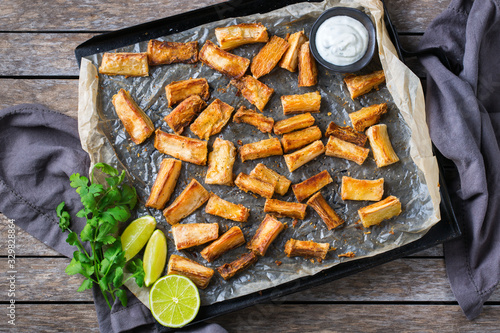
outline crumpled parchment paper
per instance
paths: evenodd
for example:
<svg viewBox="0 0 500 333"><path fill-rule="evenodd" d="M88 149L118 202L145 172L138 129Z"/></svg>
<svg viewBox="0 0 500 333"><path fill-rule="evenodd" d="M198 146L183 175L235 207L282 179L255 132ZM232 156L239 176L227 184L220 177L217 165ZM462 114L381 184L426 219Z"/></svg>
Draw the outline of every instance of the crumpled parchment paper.
<svg viewBox="0 0 500 333"><path fill-rule="evenodd" d="M365 11L373 20L377 26L378 54L359 75L383 68L387 82L378 89L352 101L340 75L319 66L319 81L316 87L297 87L297 73L291 73L278 67L260 80L274 89L275 93L263 112L278 121L284 118L279 97L288 94L296 94L319 90L322 96L321 113L314 116L323 133L331 120L341 125L350 123L348 114L368 105L387 102L389 110L380 120L387 125L392 144L401 161L378 170L371 154L362 166L349 161L323 155L292 173L288 172L282 155L243 163L238 158L234 168L234 175L244 172L249 173L259 161L290 179L294 183L300 182L326 169L335 181L321 190L326 200L347 223L329 232L316 213L309 207L306 218L293 227L291 218L279 218L288 226L272 244L266 254L253 267L225 282L216 272L207 289L200 291L202 304L206 305L265 289L307 275L311 275L344 261L372 256L409 243L423 236L429 228L440 220L437 161L432 154L431 143L426 124L423 92L419 79L399 60L383 23L383 6L378 0L356 1L327 0L320 3L301 3L285 7L268 13L218 21L162 38L169 41L198 41L200 48L208 38L216 43L213 28L246 22L261 22L268 28L269 34L282 36L304 29L307 36L315 20L325 10L333 6L355 7ZM166 157L153 147L153 136L141 145L133 145L117 116L111 102L112 96L121 88L128 90L158 128L173 133L162 118L170 112L164 92L165 85L173 81L199 77L207 78L211 89L211 101L218 98L237 109L242 105L254 108L229 84L229 79L199 62L195 65L181 64L151 67L149 77L133 78L99 75L95 67L100 65L102 53L81 60L79 103L79 130L83 148L90 154L92 163L105 162L127 170L129 178L137 190L140 200L135 216L153 214L168 238L168 254L179 254L174 245L169 226L159 210L146 210L144 205L159 168L161 160ZM356 210L372 202L342 201L340 197L341 178L345 175L366 179L385 178L385 196L394 195L401 200L403 211L401 215L369 229L362 229ZM196 178L210 191L229 201L242 204L252 209L248 223L237 223L204 213L203 206L180 223L207 222L219 222L220 235L235 224L241 227L248 242L265 215L263 208L265 199L241 192L238 188L204 184L206 167L183 162L181 175L171 200L179 195L192 177ZM333 249L321 264L302 258L287 258L283 251L285 242L291 238L329 243ZM244 144L269 138L248 124L237 124L230 121L219 134L210 138L209 148L217 136L237 144L238 139ZM230 251L212 263L206 263L199 254L202 247L180 253L214 269L224 263L233 261L247 250L243 247ZM264 44L241 46L231 52L251 59ZM148 288L139 288L132 282L126 285L148 306ZM147 41L119 49L118 52L146 52ZM274 196L282 200L296 201L291 190L284 197ZM356 254L354 258L337 257L351 251ZM190 130L186 129L182 135L196 137ZM275 261L283 262L279 267Z"/></svg>

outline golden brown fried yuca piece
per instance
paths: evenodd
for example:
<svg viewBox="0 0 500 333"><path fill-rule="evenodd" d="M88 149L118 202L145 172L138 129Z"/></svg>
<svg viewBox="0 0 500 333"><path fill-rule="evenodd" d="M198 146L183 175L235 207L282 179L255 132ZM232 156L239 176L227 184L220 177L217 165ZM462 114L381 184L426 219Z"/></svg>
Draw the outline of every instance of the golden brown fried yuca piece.
<svg viewBox="0 0 500 333"><path fill-rule="evenodd" d="M291 72L295 72L297 70L298 62L298 56L300 48L303 43L307 41L307 37L305 35L303 30L295 33L291 34L287 41L289 43L289 47L279 63L279 67L286 69Z"/></svg>
<svg viewBox="0 0 500 333"><path fill-rule="evenodd" d="M245 239L240 227L234 226L231 228L215 241L208 246L203 249L200 253L203 258L209 262L211 262L219 257L226 252L238 247L245 243Z"/></svg>
<svg viewBox="0 0 500 333"><path fill-rule="evenodd" d="M363 133L357 132L352 128L348 126L343 127L339 126L331 121L325 133L325 137L333 136L345 141L350 142L359 146L363 148L367 140L367 136Z"/></svg>
<svg viewBox="0 0 500 333"><path fill-rule="evenodd" d="M250 75L247 75L239 79L234 79L229 82L238 89L241 93L250 103L254 105L261 111L262 111L269 100L274 91L274 90Z"/></svg>
<svg viewBox="0 0 500 333"><path fill-rule="evenodd" d="M238 273L239 273L258 261L258 257L252 252L244 254L238 259L230 263L226 263L216 269L222 277L226 280L231 278Z"/></svg>
<svg viewBox="0 0 500 333"><path fill-rule="evenodd" d="M176 81L172 82L165 87L166 95L168 102L168 107L171 107L176 104L193 95L199 95L203 100L207 101L210 97L208 81L204 78L198 78L196 79L191 79L180 81Z"/></svg>
<svg viewBox="0 0 500 333"><path fill-rule="evenodd" d="M355 112L349 114L353 128L357 131L364 131L368 127L373 125L380 121L381 115L387 112L387 103L381 103L383 104L378 104L365 107Z"/></svg>
<svg viewBox="0 0 500 333"><path fill-rule="evenodd" d="M307 205L299 203L293 202L289 202L273 199L267 199L264 208L264 212L269 213L274 213L283 216L300 219L304 219L305 217Z"/></svg>
<svg viewBox="0 0 500 333"><path fill-rule="evenodd" d="M133 99L128 91L121 89L112 98L112 102L118 116L123 124L125 129L135 144L139 144L145 141L154 131L154 126L151 120L137 104Z"/></svg>
<svg viewBox="0 0 500 333"><path fill-rule="evenodd" d="M205 208L206 213L222 217L226 219L232 220L238 222L246 222L249 216L250 210L244 206L240 204L235 204L228 201L222 199L216 195L212 193L209 199Z"/></svg>
<svg viewBox="0 0 500 333"><path fill-rule="evenodd" d="M198 62L198 42L195 41L183 43L179 42L170 42L155 40L149 40L147 49L148 61L150 66L178 63L186 63L190 64Z"/></svg>
<svg viewBox="0 0 500 333"><path fill-rule="evenodd" d="M309 127L313 125L316 119L309 113L304 113L306 114L301 114L276 122L274 126L274 133L279 135L291 132L297 130Z"/></svg>
<svg viewBox="0 0 500 333"><path fill-rule="evenodd" d="M234 181L235 185L243 191L246 192L250 191L259 195L266 198L271 198L274 193L274 185L270 184L266 182L248 175L244 173L240 173Z"/></svg>
<svg viewBox="0 0 500 333"><path fill-rule="evenodd" d="M333 180L327 170L323 170L323 171L313 176L298 184L292 185L292 189L297 200L300 202L313 194L318 191L325 186L333 182Z"/></svg>
<svg viewBox="0 0 500 333"><path fill-rule="evenodd" d="M215 35L220 46L224 50L229 50L245 44L261 42L267 42L269 38L268 37L267 28L260 23L244 23L225 27L219 27L215 29Z"/></svg>
<svg viewBox="0 0 500 333"><path fill-rule="evenodd" d="M239 150L240 157L242 162L244 162L247 160L252 160L277 155L283 155L283 151L279 139L275 138L263 140L257 142L246 144L240 147Z"/></svg>
<svg viewBox="0 0 500 333"><path fill-rule="evenodd" d="M266 215L263 221L262 221L253 237L247 244L247 248L251 250L256 254L260 256L264 256L267 250L270 245L276 238L280 232L284 229L284 225L279 221L275 218L269 215Z"/></svg>
<svg viewBox="0 0 500 333"><path fill-rule="evenodd" d="M201 139L207 140L213 135L219 133L229 120L234 109L233 107L223 102L218 99L216 99L202 112L190 126L191 131L195 134Z"/></svg>
<svg viewBox="0 0 500 333"><path fill-rule="evenodd" d="M292 114L310 112L316 113L320 112L321 96L318 90L315 92L307 93L299 95L287 95L281 96L281 101L283 109L284 115L288 115Z"/></svg>
<svg viewBox="0 0 500 333"><path fill-rule="evenodd" d="M99 74L113 75L136 76L144 77L149 75L148 57L146 53L104 53L101 64L99 68Z"/></svg>
<svg viewBox="0 0 500 333"><path fill-rule="evenodd" d="M195 116L199 114L203 108L205 108L207 104L197 95L193 95L183 100L171 113L164 117L164 119L168 125L175 133L180 135L183 131L185 127L189 125Z"/></svg>
<svg viewBox="0 0 500 333"><path fill-rule="evenodd" d="M321 139L322 135L321 131L318 126L313 126L308 128L290 133L284 134L281 140L282 145L285 153L300 148L309 144L317 140Z"/></svg>
<svg viewBox="0 0 500 333"><path fill-rule="evenodd" d="M328 252L330 246L329 243L319 243L312 241L303 241L292 239L286 241L284 253L289 257L301 256L307 258L316 258L320 260L324 260Z"/></svg>
<svg viewBox="0 0 500 333"><path fill-rule="evenodd" d="M205 289L208 285L214 273L213 269L206 267L200 264L195 261L178 255L172 254L169 259L167 275L181 275L186 277L190 279L195 285L201 289Z"/></svg>
<svg viewBox="0 0 500 333"><path fill-rule="evenodd" d="M179 222L204 204L209 198L210 194L196 179L192 179L188 185L176 199L168 207L163 210L163 214L169 224L173 225Z"/></svg>
<svg viewBox="0 0 500 333"><path fill-rule="evenodd" d="M318 192L310 198L306 203L313 208L320 216L326 225L328 230L331 230L339 226L344 223L344 220L340 218L330 205L327 202L322 195L321 192Z"/></svg>
<svg viewBox="0 0 500 333"><path fill-rule="evenodd" d="M280 195L285 195L289 188L291 184L290 180L271 169L260 163L255 166L255 168L250 172L250 176L254 177L263 181L274 185L275 194L276 192Z"/></svg>
<svg viewBox="0 0 500 333"><path fill-rule="evenodd" d="M164 158L160 164L160 168L154 183L152 187L151 192L145 206L154 208L159 209L163 209L163 208L170 198L175 188L180 173L182 162L174 159L168 158Z"/></svg>
<svg viewBox="0 0 500 333"><path fill-rule="evenodd" d="M298 70L299 68L298 79L298 87L306 87L313 86L317 84L317 76L318 74L316 62L310 50L309 46L309 42L305 42L301 47L299 53Z"/></svg>
<svg viewBox="0 0 500 333"><path fill-rule="evenodd" d="M290 172L292 172L325 152L326 149L323 143L319 140L312 143L307 146L292 153L284 155L285 162Z"/></svg>
<svg viewBox="0 0 500 333"><path fill-rule="evenodd" d="M273 118L264 116L264 115L255 111L251 109L246 108L245 106L241 106L233 117L233 122L238 123L246 123L255 127L264 133L271 133L273 128L274 122Z"/></svg>
<svg viewBox="0 0 500 333"><path fill-rule="evenodd" d="M249 59L232 54L223 50L209 40L207 40L202 48L199 53L199 59L204 63L213 69L221 73L233 78L238 78L242 77L245 73L250 63Z"/></svg>
<svg viewBox="0 0 500 333"><path fill-rule="evenodd" d="M253 76L257 79L264 75L268 74L278 63L283 55L285 53L289 46L288 42L281 38L277 36L272 36L270 40L266 44L252 60L250 68Z"/></svg>
<svg viewBox="0 0 500 333"><path fill-rule="evenodd" d="M333 136L330 136L326 146L326 155L345 159L353 161L359 165L362 165L369 153L369 149L358 146L354 144L337 138Z"/></svg>
<svg viewBox="0 0 500 333"><path fill-rule="evenodd" d="M395 163L399 161L398 157L393 149L388 133L386 124L380 124L372 126L366 131L366 135L368 136L369 140L377 167L383 167Z"/></svg>
<svg viewBox="0 0 500 333"><path fill-rule="evenodd" d="M155 138L154 147L162 153L170 155L183 161L193 163L199 165L206 165L208 149L206 141L190 138L174 134L170 134L157 129L155 133Z"/></svg>
<svg viewBox="0 0 500 333"><path fill-rule="evenodd" d="M350 93L352 100L364 94L377 87L385 81L385 76L383 70L379 70L367 75L362 75L358 76L352 75L345 77L344 80Z"/></svg>
<svg viewBox="0 0 500 333"><path fill-rule="evenodd" d="M171 227L172 234L174 241L177 250L181 250L203 244L218 238L219 227L217 223L192 223L190 224L176 224Z"/></svg>
<svg viewBox="0 0 500 333"><path fill-rule="evenodd" d="M401 209L401 204L398 198L394 196L390 196L385 199L368 206L363 207L358 210L358 214L362 222L364 227L367 228L373 225L377 225L381 223L384 219L389 219L400 214L402 210Z"/></svg>
<svg viewBox="0 0 500 333"><path fill-rule="evenodd" d="M342 176L341 194L342 200L356 200L361 201L365 200L370 201L377 201L381 200L384 192L384 178L373 180L365 180L352 178L347 176Z"/></svg>
<svg viewBox="0 0 500 333"><path fill-rule="evenodd" d="M213 151L209 153L207 173L205 179L205 184L212 184L233 186L233 168L236 157L236 149L233 143L229 141L220 138L216 138L213 145Z"/></svg>

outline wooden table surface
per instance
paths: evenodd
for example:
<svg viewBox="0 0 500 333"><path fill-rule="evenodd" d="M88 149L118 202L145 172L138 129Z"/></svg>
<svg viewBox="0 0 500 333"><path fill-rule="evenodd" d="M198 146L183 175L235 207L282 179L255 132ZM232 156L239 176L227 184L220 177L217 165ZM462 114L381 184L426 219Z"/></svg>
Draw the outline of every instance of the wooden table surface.
<svg viewBox="0 0 500 333"><path fill-rule="evenodd" d="M500 292L495 292L476 321L467 321L453 296L446 275L441 245L419 253L328 284L213 319L231 332L262 331L283 332L410 331L441 332L474 331L480 332L500 330ZM23 103L41 103L52 109L77 118L78 67L74 57L74 50L77 45L97 34L223 2L219 0L171 1L131 0L127 1L71 0L1 0L0 6L0 108ZM0 300L4 315L0 320L0 331L39 332L83 332L99 330L91 292L76 293L82 278L63 273L69 260L16 227L16 325L14 330L7 324L8 284L7 244L8 218L0 213L0 272L4 273L0 281ZM448 5L449 0L386 0L387 6L400 35L404 47L414 48L431 20ZM408 64L419 76L423 75L417 61Z"/></svg>

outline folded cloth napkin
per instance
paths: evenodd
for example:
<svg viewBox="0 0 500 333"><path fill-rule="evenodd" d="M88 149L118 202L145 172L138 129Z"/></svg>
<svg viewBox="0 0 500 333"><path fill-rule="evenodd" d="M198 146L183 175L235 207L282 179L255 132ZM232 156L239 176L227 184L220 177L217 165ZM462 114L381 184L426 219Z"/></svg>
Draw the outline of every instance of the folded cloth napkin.
<svg viewBox="0 0 500 333"><path fill-rule="evenodd" d="M35 237L67 257L72 257L75 248L66 243L67 234L60 231L55 209L60 202L64 201L72 216L71 229L79 233L85 224L85 220L74 217L82 207L80 200L74 189L69 186L69 176L74 173L87 175L90 162L88 155L81 147L76 120L36 104L23 104L21 105L0 110L0 211L10 218L14 219L16 224ZM118 300L110 311L98 287L94 286L93 291L100 330L105 333L118 332L155 332L159 329L149 310L132 294L128 292L129 302L125 309ZM186 329L181 332L202 333L228 333L221 326L214 324Z"/></svg>
<svg viewBox="0 0 500 333"><path fill-rule="evenodd" d="M463 234L460 238L444 244L445 260L447 272L454 295L468 319L473 319L479 315L485 302L494 291L499 281L500 273L500 63L500 2L496 0L453 0L448 8L431 23L421 40L420 49L436 47L443 49L451 65L449 70L436 56L428 55L420 59L427 71L427 120L432 140L441 153L456 164L459 176L452 181L450 193Z"/></svg>

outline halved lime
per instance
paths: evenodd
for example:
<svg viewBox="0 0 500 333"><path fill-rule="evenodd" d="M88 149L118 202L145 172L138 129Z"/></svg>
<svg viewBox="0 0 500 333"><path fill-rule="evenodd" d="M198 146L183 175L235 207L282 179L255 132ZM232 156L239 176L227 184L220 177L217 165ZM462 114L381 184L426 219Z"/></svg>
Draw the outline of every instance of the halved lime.
<svg viewBox="0 0 500 333"><path fill-rule="evenodd" d="M149 297L150 309L155 319L164 326L168 327L177 328L182 327L192 321L196 316L200 307L200 299L198 289L194 283L187 277L176 275L167 275L157 280L150 291Z"/></svg>
<svg viewBox="0 0 500 333"><path fill-rule="evenodd" d="M153 232L146 246L143 259L143 266L145 274L145 286L148 287L152 285L162 274L165 267L166 260L167 254L167 246L166 239L164 233L158 229Z"/></svg>
<svg viewBox="0 0 500 333"><path fill-rule="evenodd" d="M122 250L125 251L125 258L127 261L134 257L146 244L156 227L156 219L152 216L146 215L135 220L130 223L124 231L121 236Z"/></svg>

